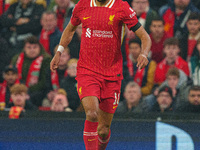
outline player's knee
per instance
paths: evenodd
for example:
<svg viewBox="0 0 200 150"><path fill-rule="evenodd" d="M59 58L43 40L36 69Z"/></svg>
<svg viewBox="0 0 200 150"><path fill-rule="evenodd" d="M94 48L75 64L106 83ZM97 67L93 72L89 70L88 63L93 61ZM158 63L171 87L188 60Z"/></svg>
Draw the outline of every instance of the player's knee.
<svg viewBox="0 0 200 150"><path fill-rule="evenodd" d="M97 131L98 129L98 134L102 137L106 137L109 133L110 126L108 125L103 125L101 126L102 125L98 126Z"/></svg>
<svg viewBox="0 0 200 150"><path fill-rule="evenodd" d="M90 110L86 112L86 119L93 122L97 122L98 120L98 116L97 111L94 111Z"/></svg>

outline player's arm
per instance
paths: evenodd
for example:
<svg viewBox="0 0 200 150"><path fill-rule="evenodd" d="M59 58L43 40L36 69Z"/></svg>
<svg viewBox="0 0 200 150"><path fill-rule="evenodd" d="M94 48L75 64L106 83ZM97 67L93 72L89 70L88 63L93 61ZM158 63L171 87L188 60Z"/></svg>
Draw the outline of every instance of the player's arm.
<svg viewBox="0 0 200 150"><path fill-rule="evenodd" d="M71 41L77 27L78 26L73 26L71 22L69 22L67 26L63 32L61 37L59 45L62 45L63 47L67 47L68 45Z"/></svg>
<svg viewBox="0 0 200 150"><path fill-rule="evenodd" d="M137 66L140 70L141 69L147 65L149 61L148 62L147 56L148 58L148 54L150 50L152 42L151 41L150 37L143 27L144 26L140 26L136 31L134 31L136 35L140 38L141 42L142 46L141 44L142 50L139 56L138 55L137 63L138 61Z"/></svg>
<svg viewBox="0 0 200 150"><path fill-rule="evenodd" d="M66 48L71 41L75 31L77 27L78 26L73 26L71 22L69 22L67 26L63 32L61 37L57 51L52 60L50 64L50 68L52 72L53 70L53 72L58 68L58 64L60 59L60 54L61 56L62 50L63 52L65 47Z"/></svg>

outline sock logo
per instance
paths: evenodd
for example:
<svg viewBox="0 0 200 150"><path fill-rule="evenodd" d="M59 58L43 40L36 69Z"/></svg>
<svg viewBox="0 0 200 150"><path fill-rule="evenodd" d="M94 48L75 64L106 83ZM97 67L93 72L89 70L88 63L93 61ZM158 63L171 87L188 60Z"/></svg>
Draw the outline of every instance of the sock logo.
<svg viewBox="0 0 200 150"><path fill-rule="evenodd" d="M93 141L97 139L95 139L88 139L88 141Z"/></svg>

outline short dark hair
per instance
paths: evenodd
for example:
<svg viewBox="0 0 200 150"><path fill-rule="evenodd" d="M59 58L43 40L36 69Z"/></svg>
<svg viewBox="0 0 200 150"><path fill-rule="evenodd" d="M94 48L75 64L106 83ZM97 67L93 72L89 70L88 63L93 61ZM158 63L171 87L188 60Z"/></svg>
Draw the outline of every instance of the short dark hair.
<svg viewBox="0 0 200 150"><path fill-rule="evenodd" d="M192 20L199 20L200 22L200 14L198 13L192 12L189 16L187 21Z"/></svg>
<svg viewBox="0 0 200 150"><path fill-rule="evenodd" d="M130 44L135 43L139 44L141 47L141 41L137 36L136 38L129 40L129 47L130 45Z"/></svg>
<svg viewBox="0 0 200 150"><path fill-rule="evenodd" d="M189 92L190 94L190 91L200 91L200 86L198 85L194 85L190 87Z"/></svg>
<svg viewBox="0 0 200 150"><path fill-rule="evenodd" d="M178 45L176 46L181 47L179 46L179 42L178 38L174 37L173 37L166 39L164 42L164 47L168 45Z"/></svg>
<svg viewBox="0 0 200 150"><path fill-rule="evenodd" d="M27 37L24 41L24 44L28 43L35 44L39 44L40 43L37 37L35 36L29 36L31 37Z"/></svg>
<svg viewBox="0 0 200 150"><path fill-rule="evenodd" d="M171 67L167 72L166 77L171 76L175 76L179 78L180 78L180 74L179 69L175 67Z"/></svg>
<svg viewBox="0 0 200 150"><path fill-rule="evenodd" d="M55 12L54 11L46 10L48 11L44 11L42 14L42 18L41 16L42 19L43 15L47 14L48 15L54 15L55 19L57 19L57 16Z"/></svg>
<svg viewBox="0 0 200 150"><path fill-rule="evenodd" d="M152 18L151 23L151 25L153 21L161 21L163 24L164 26L165 22L161 16L156 16Z"/></svg>
<svg viewBox="0 0 200 150"><path fill-rule="evenodd" d="M24 45L25 47L26 43L34 44L38 44L42 50L42 45L40 44L39 39L35 36L29 36L31 37L27 37L24 41Z"/></svg>

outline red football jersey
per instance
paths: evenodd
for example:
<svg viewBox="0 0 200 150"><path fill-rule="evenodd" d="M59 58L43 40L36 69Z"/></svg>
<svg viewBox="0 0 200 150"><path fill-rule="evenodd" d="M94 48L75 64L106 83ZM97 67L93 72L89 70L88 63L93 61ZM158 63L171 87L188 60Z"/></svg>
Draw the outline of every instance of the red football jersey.
<svg viewBox="0 0 200 150"><path fill-rule="evenodd" d="M165 81L167 72L168 71L170 67L176 67L181 70L188 76L189 76L189 68L188 63L179 56L178 57L175 62L174 65L168 65L166 61L166 59L162 60L157 66L155 71L154 82L155 83L160 84Z"/></svg>
<svg viewBox="0 0 200 150"><path fill-rule="evenodd" d="M121 0L112 0L104 7L98 7L95 2L95 0L80 0L76 5L74 9L72 14L71 21L72 25L76 26L82 23L82 27L81 46L78 64L77 69L77 75L82 74L88 74L93 75L104 78L110 80L117 80L123 78L122 71L122 60L121 47L122 35L124 34L123 29L125 23L129 29L135 26L139 22L134 11L128 4L128 3Z"/></svg>

